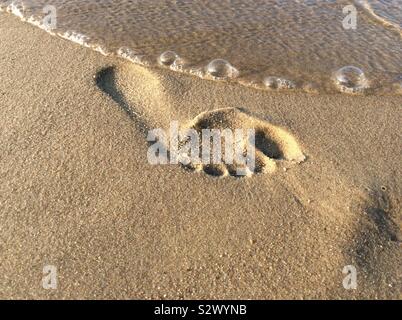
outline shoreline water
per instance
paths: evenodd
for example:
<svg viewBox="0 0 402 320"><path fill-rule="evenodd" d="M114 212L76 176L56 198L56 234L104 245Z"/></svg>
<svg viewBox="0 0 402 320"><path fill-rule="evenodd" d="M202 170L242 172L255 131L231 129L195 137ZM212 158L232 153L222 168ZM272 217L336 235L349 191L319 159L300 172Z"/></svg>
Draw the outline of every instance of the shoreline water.
<svg viewBox="0 0 402 320"><path fill-rule="evenodd" d="M88 21L82 21L89 25L81 30L68 27L67 18L72 18L68 10L81 11L91 13L77 0L71 4L71 9L60 0L52 8L41 11L41 0L35 0L31 2L13 1L4 2L0 10L10 12L22 19L50 33L90 48L105 55L115 55L139 65L165 68L211 80L235 82L258 89L274 91L294 91L327 94L343 92L363 94L388 95L400 95L402 91L401 71L399 67L400 58L395 52L402 52L401 41L394 32L398 26L392 22L387 23L384 17L377 15L372 6L366 1L342 1L338 4L322 2L322 19L313 13L321 7L315 4L300 6L299 10L305 10L315 21L311 22L318 33L329 40L331 45L320 44L319 38L310 34L307 18L297 17L298 11L292 12L286 5L282 7L269 0L261 1L261 5L272 3L271 10L279 10L283 15L286 10L291 11L284 16L293 24L292 19L301 20L296 26L307 25L294 33L285 29L282 36L276 20L265 26L276 40L265 46L257 47L258 58L241 57L241 51L230 53L224 46L231 47L230 43L219 44L195 37L190 42L207 41L203 47L205 51L216 50L213 54L199 56L190 48L181 48L179 40L175 40L160 49L152 49L152 47L159 48L158 41L165 41L162 35L155 35L154 44L142 44L140 40L136 47L129 44L135 40L125 37L122 31L115 31L114 37L123 40L108 40L97 35L103 28L100 18L107 12L108 3L101 9L88 4L94 11ZM340 68L354 66L360 68L367 79L367 88L360 90L345 88L338 85L334 75ZM350 30L342 28L342 24L348 22L342 8L355 7L349 14L357 14L359 26ZM213 74L209 67L215 59L225 59L218 68L224 73ZM326 26L320 21L330 14L339 21L331 27ZM160 63L160 57L169 52L177 56L167 64ZM124 19L134 31L138 26L125 16L121 23L124 30ZM151 30L149 36L138 34L138 38L147 43L153 38ZM155 1L155 7L159 1L155 0L148 6L159 14L159 9L152 7ZM186 35L186 27L177 30L177 35ZM181 7L171 7L168 1L166 10L180 10ZM380 22L386 27L382 30L376 23L372 24L368 21ZM305 34L306 38L297 43L295 39ZM252 26L259 21L257 15L257 22L245 21ZM289 56L287 60L281 59L280 55ZM214 14L225 16L226 14L218 11ZM74 19L85 18L81 13ZM218 41L222 40L218 34L214 34ZM99 32L95 25L99 19ZM50 28L45 22L54 23ZM256 32L258 36L262 31L257 28ZM372 45L370 53L365 49ZM54 22L49 16L54 13ZM193 23L202 23L201 18ZM364 13L372 16L368 20ZM296 47L300 52L295 56ZM349 82L354 82L352 74ZM241 10L238 19L242 19ZM284 49L276 48L280 44ZM311 48L306 44L311 41ZM272 78L277 84L272 85ZM231 68L233 72L224 70ZM335 31L327 30L334 27ZM183 4L183 10L188 8ZM393 31L387 31L390 26ZM259 67L249 67L257 64ZM266 55L271 56L267 61ZM130 5L131 11L135 8ZM197 13L198 7L194 5ZM111 15L111 20L116 23Z"/></svg>

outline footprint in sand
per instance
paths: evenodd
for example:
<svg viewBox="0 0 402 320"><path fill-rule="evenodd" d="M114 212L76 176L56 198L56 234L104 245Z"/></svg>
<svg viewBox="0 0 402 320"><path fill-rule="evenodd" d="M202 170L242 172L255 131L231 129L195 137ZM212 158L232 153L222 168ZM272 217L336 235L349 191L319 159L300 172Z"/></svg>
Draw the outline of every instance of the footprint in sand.
<svg viewBox="0 0 402 320"><path fill-rule="evenodd" d="M370 195L371 201L367 203L366 207L364 211L369 219L375 227L381 237L388 241L397 242L401 242L402 238L401 232L397 222L395 221L397 217L392 214L393 212L390 200L388 196L386 191L386 187L381 187L370 190Z"/></svg>
<svg viewBox="0 0 402 320"><path fill-rule="evenodd" d="M249 176L256 173L273 173L279 164L287 165L304 161L305 157L301 150L299 145L294 137L285 130L250 115L241 109L233 108L226 108L203 112L192 120L184 129L193 129L201 136L203 130L207 129L222 133L226 130L230 132L234 132L238 130L245 132L250 129L254 129L255 135L255 143L253 148L255 156L255 162L252 169L244 163L239 163L235 161L227 163L225 155L224 149L235 150L234 146L227 148L225 139L222 139L222 158L217 160L217 164L198 164L191 163L185 167L191 170L202 172L212 176L224 177L225 176L232 176L236 177ZM247 143L245 134L243 139L240 143L240 147L244 147L244 154L246 154L245 147ZM199 148L201 157L203 150L203 146L201 141ZM231 139L229 143L233 143L235 139ZM211 159L210 163L215 162Z"/></svg>
<svg viewBox="0 0 402 320"><path fill-rule="evenodd" d="M255 142L253 148L255 160L252 167L248 166L243 162L236 162L235 155L232 162L226 162L225 149L226 145L222 145L222 158L217 161L210 161L211 164L204 164L191 162L183 165L187 170L191 170L197 172L201 172L214 177L222 177L229 176L238 177L249 176L260 173L272 173L279 167L286 168L293 164L303 162L305 157L296 139L288 132L282 128L265 121L252 116L242 109L234 108L225 108L201 113L188 123L183 126L180 131L192 129L201 137L203 129L208 129L212 131L216 128L220 132L227 130L231 132L238 130L245 132L250 129L254 129L255 135ZM98 87L112 98L126 113L130 118L136 122L145 133L149 132L151 126L143 116L139 116L137 110L132 107L124 92L124 88L118 84L116 70L112 66L99 72L95 78ZM236 141L236 135L232 143L237 145L229 149L234 150L239 145L245 147L248 141L246 134L242 141ZM203 149L204 144L200 138L198 148L200 157L202 157ZM169 155L172 150L166 145L166 149ZM185 140L181 140L178 145L185 143ZM227 141L223 138L222 143Z"/></svg>
<svg viewBox="0 0 402 320"><path fill-rule="evenodd" d="M358 221L358 226L354 241L352 241L352 247L349 253L349 260L354 262L358 268L364 274L362 282L372 282L376 287L381 288L385 283L387 291L397 287L398 279L400 276L400 263L402 260L401 249L402 240L400 207L397 199L391 197L391 193L388 193L386 187L375 187L367 188L368 192L364 196L361 202L357 204L357 209L363 214Z"/></svg>

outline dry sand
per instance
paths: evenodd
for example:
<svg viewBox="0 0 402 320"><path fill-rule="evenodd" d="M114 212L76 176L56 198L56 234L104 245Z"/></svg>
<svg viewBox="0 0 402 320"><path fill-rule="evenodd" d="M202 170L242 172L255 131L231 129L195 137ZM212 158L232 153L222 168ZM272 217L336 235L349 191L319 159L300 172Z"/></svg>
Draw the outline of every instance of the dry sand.
<svg viewBox="0 0 402 320"><path fill-rule="evenodd" d="M363 96L272 93L221 82L206 81L165 70L147 69L116 58L107 57L46 33L11 16L0 14L0 21L0 178L0 298L93 298L97 299L192 298L274 299L287 298L401 298L402 252L401 247L402 167L401 96ZM306 158L304 162L288 166L287 170L278 165L274 172L241 179L231 177L215 178L202 173L193 173L175 165L155 166L148 163L146 134L151 128L166 127L171 120L189 123L201 112L240 107L247 111L239 117L226 115L226 123L240 125L255 117L270 127L286 131ZM57 290L42 289L42 270L44 265L56 265L58 272ZM357 267L357 290L344 290L342 283L345 275L341 272L346 264ZM279 135L278 145L286 145L286 139Z"/></svg>

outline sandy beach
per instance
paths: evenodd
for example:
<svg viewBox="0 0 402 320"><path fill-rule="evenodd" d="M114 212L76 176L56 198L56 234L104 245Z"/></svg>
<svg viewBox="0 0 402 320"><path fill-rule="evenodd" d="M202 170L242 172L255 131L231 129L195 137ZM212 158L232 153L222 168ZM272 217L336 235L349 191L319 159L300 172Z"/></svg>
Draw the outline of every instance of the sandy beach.
<svg viewBox="0 0 402 320"><path fill-rule="evenodd" d="M402 95L358 95L263 91L224 81L210 81L160 68L146 68L115 57L106 57L92 50L53 36L8 14L0 13L0 284L0 298L9 299L401 299L402 277L401 227L402 223ZM147 159L147 133L154 128L167 128L170 122L190 123L204 111L207 122L214 124L216 111L224 108L238 111L223 113L223 126L246 126L257 123L269 134L285 160L295 160L299 154L306 156L303 161L273 161L269 156L264 160L274 165L270 172L243 178L229 176L214 177L203 172L193 172L176 165L151 165ZM57 266L57 290L45 290L42 286L43 268L46 264ZM345 266L354 266L357 271L357 288L349 291L343 287Z"/></svg>

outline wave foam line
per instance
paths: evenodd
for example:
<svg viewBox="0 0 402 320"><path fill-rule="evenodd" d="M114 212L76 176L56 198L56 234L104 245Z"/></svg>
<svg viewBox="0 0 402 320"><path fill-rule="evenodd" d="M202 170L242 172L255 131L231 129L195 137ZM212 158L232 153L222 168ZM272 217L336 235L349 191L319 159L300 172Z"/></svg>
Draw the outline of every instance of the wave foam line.
<svg viewBox="0 0 402 320"><path fill-rule="evenodd" d="M370 15L370 17L374 18L377 22L381 23L383 26L394 29L402 36L402 31L401 27L397 24L392 22L377 14L371 5L367 0L354 0L354 3L361 8Z"/></svg>
<svg viewBox="0 0 402 320"><path fill-rule="evenodd" d="M41 29L54 36L60 37L78 44L82 46L90 48L106 56L110 54L103 46L91 43L91 38L86 35L72 30L60 32L56 32L54 29L50 29L48 26L43 23L43 17L36 17L32 15L28 17L25 14L27 10L25 3L19 0L13 1L6 1L0 2L0 12L7 12L12 14L16 16L22 20L22 21L27 22Z"/></svg>

